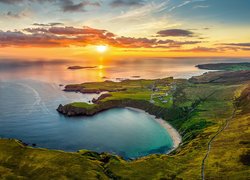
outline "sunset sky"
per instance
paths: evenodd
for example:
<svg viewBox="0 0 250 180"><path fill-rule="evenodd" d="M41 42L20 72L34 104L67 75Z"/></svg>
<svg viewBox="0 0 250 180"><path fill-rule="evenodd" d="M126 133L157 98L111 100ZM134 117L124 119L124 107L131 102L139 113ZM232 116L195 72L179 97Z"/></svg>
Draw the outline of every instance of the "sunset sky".
<svg viewBox="0 0 250 180"><path fill-rule="evenodd" d="M205 56L250 57L250 0L132 0L18 0L0 0L0 57L14 57L69 58L80 58L84 56L93 56L102 53L108 56L143 56L166 57ZM96 47L101 45L107 47L107 51L103 52L98 52Z"/></svg>

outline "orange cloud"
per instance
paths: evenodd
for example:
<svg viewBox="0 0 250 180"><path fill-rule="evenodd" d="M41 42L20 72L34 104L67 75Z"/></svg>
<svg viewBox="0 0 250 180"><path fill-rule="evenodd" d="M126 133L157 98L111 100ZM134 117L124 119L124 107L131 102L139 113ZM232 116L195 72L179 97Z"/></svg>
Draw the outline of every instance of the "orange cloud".
<svg viewBox="0 0 250 180"><path fill-rule="evenodd" d="M83 46L101 44L99 43L106 44L116 47L129 48L166 48L181 47L182 45L193 44L197 44L202 42L200 41L177 41L166 39L168 40L161 40L156 38L152 39L146 38L139 38L119 36L112 33L106 30L90 28L91 27L74 28L76 27L57 27L51 26L49 27L26 28L22 31L0 31L0 46L4 47L9 46L14 46L23 47L27 46L38 47L67 47L72 45L77 46Z"/></svg>

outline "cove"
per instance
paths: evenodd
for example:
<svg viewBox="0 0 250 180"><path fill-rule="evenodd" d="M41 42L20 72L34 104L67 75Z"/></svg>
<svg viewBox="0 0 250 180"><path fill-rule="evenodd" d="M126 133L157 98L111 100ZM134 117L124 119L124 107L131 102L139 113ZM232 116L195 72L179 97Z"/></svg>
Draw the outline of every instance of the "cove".
<svg viewBox="0 0 250 180"><path fill-rule="evenodd" d="M78 100L85 101L92 98L85 95L74 93L64 93L57 85L36 81L30 81L6 82L0 82L0 107L1 111L0 118L0 137L9 138L16 138L30 144L36 144L38 147L68 151L76 151L82 149L92 150L98 152L107 152L119 155L126 159L142 157L151 154L168 152L173 146L173 141L171 137L164 127L151 116L145 113L124 108L117 108L104 111L93 116L83 117L66 117L60 114L55 110L58 104L63 104Z"/></svg>

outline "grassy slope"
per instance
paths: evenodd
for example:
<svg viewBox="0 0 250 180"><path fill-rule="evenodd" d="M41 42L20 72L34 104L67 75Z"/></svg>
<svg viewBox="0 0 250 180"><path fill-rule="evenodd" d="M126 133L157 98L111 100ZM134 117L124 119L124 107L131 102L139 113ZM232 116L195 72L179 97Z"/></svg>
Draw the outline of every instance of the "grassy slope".
<svg viewBox="0 0 250 180"><path fill-rule="evenodd" d="M24 176L29 178L44 179L58 178L59 179L68 178L87 179L103 179L108 178L106 174L112 175L112 177L124 179L174 179L200 179L201 162L206 152L208 141L220 128L226 119L230 118L234 110L233 101L235 90L241 86L221 84L204 84L200 85L186 84L181 91L176 94L176 100L175 105L181 107L191 106L197 100L204 99L197 107L191 107L192 113L189 114L188 118L180 119L173 119L170 123L176 127L182 135L184 140L184 144L170 155L153 155L129 162L114 158L109 161L101 161L99 157L91 158L85 155L82 156L77 153L67 153L56 151L45 150L22 147L14 141L0 140L0 176L7 176L11 177ZM244 179L247 167L237 160L245 149L241 149L239 153L234 153L240 145L235 142L238 146L234 148L235 144L228 146L230 149L229 154L237 154L235 159L228 155L224 162L220 160L221 156L226 153L225 148L216 143L220 143L215 141L215 152L212 151L210 156L206 165L206 173L208 177L224 178L226 174L233 174L240 179ZM236 133L237 127L246 128L246 124L249 119L244 115L241 120L236 121L234 126L230 125L232 135L225 133L226 137L236 137ZM243 130L238 137L242 138L244 143ZM239 167L236 171L230 167ZM219 166L222 173L217 173ZM228 164L231 164L229 169ZM244 123L240 124L242 120Z"/></svg>
<svg viewBox="0 0 250 180"><path fill-rule="evenodd" d="M89 177L86 179L109 179L104 173L103 168L100 161L92 160L85 156L75 153L68 153L60 151L54 151L42 149L35 149L21 145L21 144L14 140L10 140L0 139L0 179L8 178L9 179L23 178L32 179L65 179L69 178L74 179L80 179L83 177Z"/></svg>
<svg viewBox="0 0 250 180"><path fill-rule="evenodd" d="M208 141L218 130L224 121L231 116L233 112L233 100L232 98L234 94L235 86L228 86L224 87L220 86L216 86L211 89L205 88L202 90L207 92L212 90L216 90L216 92L202 103L197 108L192 114L192 116L183 122L179 129L186 139L186 144L177 150L173 156L163 155L153 155L145 158L130 162L124 162L120 163L114 162L109 164L108 166L115 175L124 179L158 179L162 178L171 179L171 178L196 179L200 179L201 163L206 151L206 145ZM196 92L193 90L203 91L191 86L186 89L186 100L190 101L192 97L197 98L187 93Z"/></svg>
<svg viewBox="0 0 250 180"><path fill-rule="evenodd" d="M223 177L226 179L248 179L250 176L249 160L250 152L250 128L249 130L250 122L250 98L247 103L247 97L244 97L244 104L240 105L237 109L235 117L229 121L227 128L216 138L213 144L208 160L206 167L207 179L217 179Z"/></svg>

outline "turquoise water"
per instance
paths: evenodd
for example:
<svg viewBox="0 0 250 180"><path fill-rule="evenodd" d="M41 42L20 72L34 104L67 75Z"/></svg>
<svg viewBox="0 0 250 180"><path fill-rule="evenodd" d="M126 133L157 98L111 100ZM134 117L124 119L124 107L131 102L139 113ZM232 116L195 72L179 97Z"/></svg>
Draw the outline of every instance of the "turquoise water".
<svg viewBox="0 0 250 180"><path fill-rule="evenodd" d="M126 158L134 158L147 155L153 153L166 153L172 146L172 141L169 135L164 128L151 117L145 113L121 108L108 110L91 117L66 117L57 113L56 108L60 103L64 104L74 101L87 101L93 96L76 93L67 93L60 90L59 85L30 80L16 81L0 81L0 137L20 139L26 143L31 144L35 143L39 147L69 151L76 151L82 149L87 149L99 152L108 152L120 155Z"/></svg>

